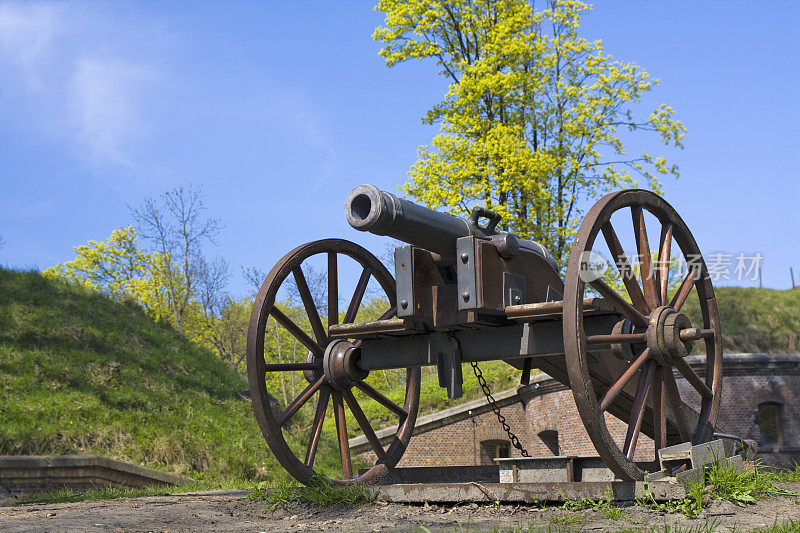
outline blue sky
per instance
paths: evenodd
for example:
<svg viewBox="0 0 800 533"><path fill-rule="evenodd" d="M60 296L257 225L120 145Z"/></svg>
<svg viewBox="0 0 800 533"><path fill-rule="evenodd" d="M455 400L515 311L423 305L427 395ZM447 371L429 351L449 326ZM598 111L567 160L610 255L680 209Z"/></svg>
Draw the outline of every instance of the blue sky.
<svg viewBox="0 0 800 533"><path fill-rule="evenodd" d="M0 234L6 242L0 253L0 265L45 268L74 257L73 247L91 239L104 240L114 229L132 223L127 205L138 205L143 198L183 184L203 184L210 215L222 218L225 228L213 253L225 257L232 267L231 292L244 295L248 287L238 274L240 265L267 268L298 243L334 235L350 239L384 253L382 240L350 229L342 213L343 199L353 186L367 182L390 190L402 183L420 145L428 143L437 129L421 124L420 117L446 90L433 65L415 62L387 70L370 35L383 18L372 9L373 2L121 2L0 2ZM800 4L793 2L620 2L598 2L583 23L585 36L604 40L607 53L637 63L663 82L645 101L645 105L670 104L688 129L684 150L668 153L680 166L681 178L665 182L666 197L685 218L704 252L762 253L764 286L788 288L790 264L799 272L797 205L800 191L796 174L800 31ZM654 143L636 146L662 152Z"/></svg>

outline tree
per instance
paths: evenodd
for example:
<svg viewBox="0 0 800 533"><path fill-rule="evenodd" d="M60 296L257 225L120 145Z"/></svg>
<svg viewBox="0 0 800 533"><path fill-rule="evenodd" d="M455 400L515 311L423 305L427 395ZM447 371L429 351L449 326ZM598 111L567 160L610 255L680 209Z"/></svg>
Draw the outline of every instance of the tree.
<svg viewBox="0 0 800 533"><path fill-rule="evenodd" d="M138 234L132 226L113 231L106 241L90 241L86 244L75 247L76 258L48 269L42 273L47 277L64 279L118 299L128 297L137 301L156 318L163 318L168 311L161 281L161 272L166 259L156 253L150 253L138 248Z"/></svg>
<svg viewBox="0 0 800 533"><path fill-rule="evenodd" d="M183 332L185 319L191 304L196 301L199 292L212 286L221 291L227 274L227 266L220 262L210 265L205 258L203 247L206 243L216 244L215 239L221 229L220 219L204 217L205 208L200 187L179 187L163 194L157 199L148 196L140 208L131 209L132 215L137 222L142 236L152 242L160 256L165 258L162 275L167 301L172 313L176 329Z"/></svg>
<svg viewBox="0 0 800 533"><path fill-rule="evenodd" d="M227 296L216 314L207 315L207 336L208 342L214 349L222 360L228 363L233 369L241 374L245 374L244 362L246 355L246 342L248 326L253 299L247 298L237 301Z"/></svg>
<svg viewBox="0 0 800 533"><path fill-rule="evenodd" d="M663 157L645 153L628 156L622 132L652 132L666 145L681 147L685 129L665 104L640 117L634 111L635 104L659 83L635 64L616 61L604 52L602 42L586 40L578 35L580 15L590 7L578 0L548 0L545 9L536 11L526 0L380 0L377 9L385 13L385 25L376 29L373 38L385 45L380 52L389 67L413 59L435 61L451 85L443 100L430 109L422 122L440 125L440 133L432 140L432 147L421 147L403 190L431 207L446 206L451 212L465 214L478 203L502 213L504 228L543 243L562 264L586 202L607 191L636 184L635 175L645 179L647 186L657 191L664 175L678 175L678 169Z"/></svg>

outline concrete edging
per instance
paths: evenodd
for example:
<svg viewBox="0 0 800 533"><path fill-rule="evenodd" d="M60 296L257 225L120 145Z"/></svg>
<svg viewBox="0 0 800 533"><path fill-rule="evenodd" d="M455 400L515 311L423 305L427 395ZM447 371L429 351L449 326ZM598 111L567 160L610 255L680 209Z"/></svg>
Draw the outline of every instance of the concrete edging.
<svg viewBox="0 0 800 533"><path fill-rule="evenodd" d="M107 457L94 455L66 455L62 456L0 456L0 484L13 494L21 495L65 486L86 488L91 486L122 485L133 487L140 487L159 484L176 485L194 482L191 478L162 471Z"/></svg>
<svg viewBox="0 0 800 533"><path fill-rule="evenodd" d="M609 493L614 501L631 501L650 494L657 501L663 501L686 498L686 490L680 483L657 482L650 483L614 481L612 482L550 482L528 483L454 483L404 484L378 486L379 497L385 501L395 503L451 503L494 502L533 503L546 502L557 503L586 498L596 500L606 499Z"/></svg>

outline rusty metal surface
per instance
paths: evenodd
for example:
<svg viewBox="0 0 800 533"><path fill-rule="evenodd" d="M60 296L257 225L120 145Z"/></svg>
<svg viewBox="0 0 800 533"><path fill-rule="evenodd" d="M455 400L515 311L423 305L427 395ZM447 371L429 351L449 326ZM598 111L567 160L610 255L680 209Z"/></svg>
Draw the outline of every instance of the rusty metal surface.
<svg viewBox="0 0 800 533"><path fill-rule="evenodd" d="M332 325L329 329L329 334L331 338L354 338L377 337L388 335L398 335L419 333L423 331L418 322L406 319L399 318L365 322Z"/></svg>
<svg viewBox="0 0 800 533"><path fill-rule="evenodd" d="M592 207L580 227L568 262L564 298L563 329L567 372L579 412L589 435L598 452L611 469L624 480L642 480L645 472L631 461L639 432L658 438L660 446L665 446L671 435L692 433L693 443L704 442L709 427L714 426L719 405L722 374L722 355L719 323L712 284L698 247L687 226L677 213L666 201L649 191L629 190L609 194ZM630 304L600 279L589 283L635 326L634 333L648 332L647 342L642 344L640 336L629 338L637 366L632 373L626 366L630 364L615 358L603 362L609 366L606 379L606 389L614 390L617 396L603 403L604 389L596 390L598 380L591 367L595 362L588 355L583 302L586 284L581 275L587 253L593 250L596 237L602 232L613 255L623 253L609 219L614 212L630 209L638 252L648 255L641 262L645 280L640 288L626 257L613 257L635 304ZM703 329L714 331L712 336L704 339L708 352L706 381L693 383L702 395L701 411L688 427L682 401L672 378L674 365L683 373L689 373L682 359L686 354L678 332L669 339L665 332L669 316L679 312L692 287L696 287L704 320ZM662 226L662 240L671 235L686 258L694 258L699 278L696 283L689 277L695 272L692 268L671 302L665 301L668 270L662 266L664 257L659 257L658 271L647 275L652 267L644 220L645 211L656 217ZM605 423L603 407L629 424L628 438L622 449L612 437ZM656 249L662 254L670 250L670 245L661 241ZM652 389L660 396L656 401L648 391ZM654 364L663 367L664 371L654 372ZM684 317L676 321L686 327ZM654 377L659 382L651 388Z"/></svg>
<svg viewBox="0 0 800 533"><path fill-rule="evenodd" d="M549 320L561 320L563 309L563 301L547 301L528 304L508 306L505 309L505 313L508 318L520 321ZM616 313L612 305L602 298L584 298L584 315L595 314Z"/></svg>
<svg viewBox="0 0 800 533"><path fill-rule="evenodd" d="M381 262L359 245L339 239L324 239L297 247L281 259L268 274L255 299L248 331L247 354L248 377L255 416L264 437L276 458L289 473L304 484L312 483L317 476L313 464L327 409L328 400L332 399L336 421L335 429L341 448L342 478L331 480L338 484L352 479L344 406L346 401L363 431L369 435L371 429L350 391L355 386L396 414L399 419L396 437L375 465L354 479L366 483L375 482L399 461L411 436L419 404L420 372L419 367L407 369L406 392L403 407L399 406L362 381L366 375L351 362L356 345L341 339L331 340L331 332L325 330L316 311L316 306L302 280L302 262L314 255L327 255L328 269L328 298L327 307L331 323L338 323L338 255L345 255L357 261L363 269L345 316L345 322L351 322L364 295L368 278L375 277L390 303L390 308L383 318L390 318L395 312L395 281ZM266 364L264 356L265 328L270 315L310 350L309 360L303 363ZM309 386L277 417L270 408L265 376L267 371L302 371L310 381ZM316 340L311 338L275 307L275 298L281 286L291 274L295 278ZM284 423L314 396L318 396L315 419L308 436L308 445L301 457L296 456L284 438Z"/></svg>
<svg viewBox="0 0 800 533"><path fill-rule="evenodd" d="M596 500L605 499L610 492L613 501L632 501L649 493L657 501L663 501L686 498L686 491L682 484L663 482L654 482L650 483L618 481L606 482L591 482L486 483L473 482L461 483L403 484L378 486L379 498L387 502L404 503L422 503L493 502L524 503L539 502L558 503L573 500L579 501L585 498Z"/></svg>
<svg viewBox="0 0 800 533"><path fill-rule="evenodd" d="M524 278L525 298L520 304L546 302L548 287L553 287L560 292L563 284L558 272L547 260L538 253L523 249L509 259L505 259L501 256L493 242L476 239L475 246L477 308L482 310L503 313L505 309L503 280L505 274L511 274Z"/></svg>

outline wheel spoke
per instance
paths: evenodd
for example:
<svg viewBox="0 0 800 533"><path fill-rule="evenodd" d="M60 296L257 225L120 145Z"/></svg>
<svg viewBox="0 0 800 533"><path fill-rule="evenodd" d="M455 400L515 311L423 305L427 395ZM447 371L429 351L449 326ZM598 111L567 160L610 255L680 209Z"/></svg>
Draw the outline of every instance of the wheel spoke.
<svg viewBox="0 0 800 533"><path fill-rule="evenodd" d="M315 355L321 358L324 354L323 349L315 342L298 326L288 317L276 307L274 306L270 311L270 315L287 330L299 341Z"/></svg>
<svg viewBox="0 0 800 533"><path fill-rule="evenodd" d="M632 206L631 208L638 251L640 258L642 284L646 301L651 309L658 307L658 290L652 266L652 258L645 225L644 212L640 206Z"/></svg>
<svg viewBox="0 0 800 533"><path fill-rule="evenodd" d="M330 387L324 385L320 391L314 421L312 426L310 439L305 460L305 465L311 468L313 465L318 445L321 435L326 411L331 393Z"/></svg>
<svg viewBox="0 0 800 533"><path fill-rule="evenodd" d="M393 306L390 308L381 315L377 320L386 320L396 315L397 311L396 306Z"/></svg>
<svg viewBox="0 0 800 533"><path fill-rule="evenodd" d="M631 412L631 416L625 441L623 451L627 458L632 460L634 456L636 444L637 443L645 410L646 399L652 379L653 368L656 361L650 361L646 367L641 370L637 390L633 406Z"/></svg>
<svg viewBox="0 0 800 533"><path fill-rule="evenodd" d="M614 229L610 222L606 222L601 228L608 247L614 259L617 268L621 276L634 307L642 313L646 314L652 311L647 304L632 267L621 245Z"/></svg>
<svg viewBox="0 0 800 533"><path fill-rule="evenodd" d="M362 381L358 381L355 386L374 399L399 416L402 420L408 415L407 411L399 406L379 392L369 385Z"/></svg>
<svg viewBox="0 0 800 533"><path fill-rule="evenodd" d="M659 300L661 305L666 305L667 299L667 294L669 282L669 271L671 255L671 244L673 232L673 224L669 223L662 227L661 244L658 259L657 270L659 279L660 289Z"/></svg>
<svg viewBox="0 0 800 533"><path fill-rule="evenodd" d="M646 327L648 322L646 317L625 300L609 286L599 278L590 282L590 285L613 305L616 310L628 318L636 325Z"/></svg>
<svg viewBox="0 0 800 533"><path fill-rule="evenodd" d="M692 267L681 284L678 290L668 305L677 311L679 311L688 297L695 283L697 276L697 267Z"/></svg>
<svg viewBox="0 0 800 533"><path fill-rule="evenodd" d="M587 336L586 340L587 344L616 344L625 343L627 344L641 342L646 342L646 333L639 333L635 334L619 334L595 335Z"/></svg>
<svg viewBox="0 0 800 533"><path fill-rule="evenodd" d="M311 294L305 277L301 267L299 266L293 270L293 274L297 287L299 293L303 302L311 327L317 341L321 345L326 345L328 341L324 327L322 323L315 303Z"/></svg>
<svg viewBox="0 0 800 533"><path fill-rule="evenodd" d="M382 461L385 457L385 451L360 406L350 390L343 391L344 398L348 405L362 431L375 452L378 459Z"/></svg>
<svg viewBox="0 0 800 533"><path fill-rule="evenodd" d="M274 363L266 364L262 367L265 372L288 371L292 371L321 370L322 366L321 362L311 363Z"/></svg>
<svg viewBox="0 0 800 533"><path fill-rule="evenodd" d="M348 442L346 422L342 395L339 391L333 390L333 397L334 413L341 458L343 475L344 479L352 479L352 471L349 448Z"/></svg>
<svg viewBox="0 0 800 533"><path fill-rule="evenodd" d="M691 367L691 366L682 359L678 359L675 364L675 366L679 371L703 398L708 399L713 398L713 392Z"/></svg>
<svg viewBox="0 0 800 533"><path fill-rule="evenodd" d="M681 438L681 442L686 442L691 440L692 436L692 432L683 415L682 402L678 388L672 370L670 369L664 371L663 375L667 397L672 412Z"/></svg>
<svg viewBox="0 0 800 533"><path fill-rule="evenodd" d="M659 365L655 369L653 384L653 407L654 439L655 458L657 462L659 458L658 450L667 447L667 438L665 393L664 380L665 368Z"/></svg>
<svg viewBox="0 0 800 533"><path fill-rule="evenodd" d="M336 252L328 252L328 327L334 324L338 324L339 315L338 306L338 274L337 257Z"/></svg>
<svg viewBox="0 0 800 533"><path fill-rule="evenodd" d="M363 270L355 289L343 322L344 324L352 323L355 319L372 273L372 268L368 266Z"/></svg>
<svg viewBox="0 0 800 533"><path fill-rule="evenodd" d="M276 419L276 423L278 427L282 427L316 392L324 383L325 377L323 376L313 383L308 385L298 397L294 399L291 403Z"/></svg>
<svg viewBox="0 0 800 533"><path fill-rule="evenodd" d="M649 358L651 349L647 348L631 363L631 365L615 383L608 390L600 403L600 411L606 411L613 401L636 373Z"/></svg>

